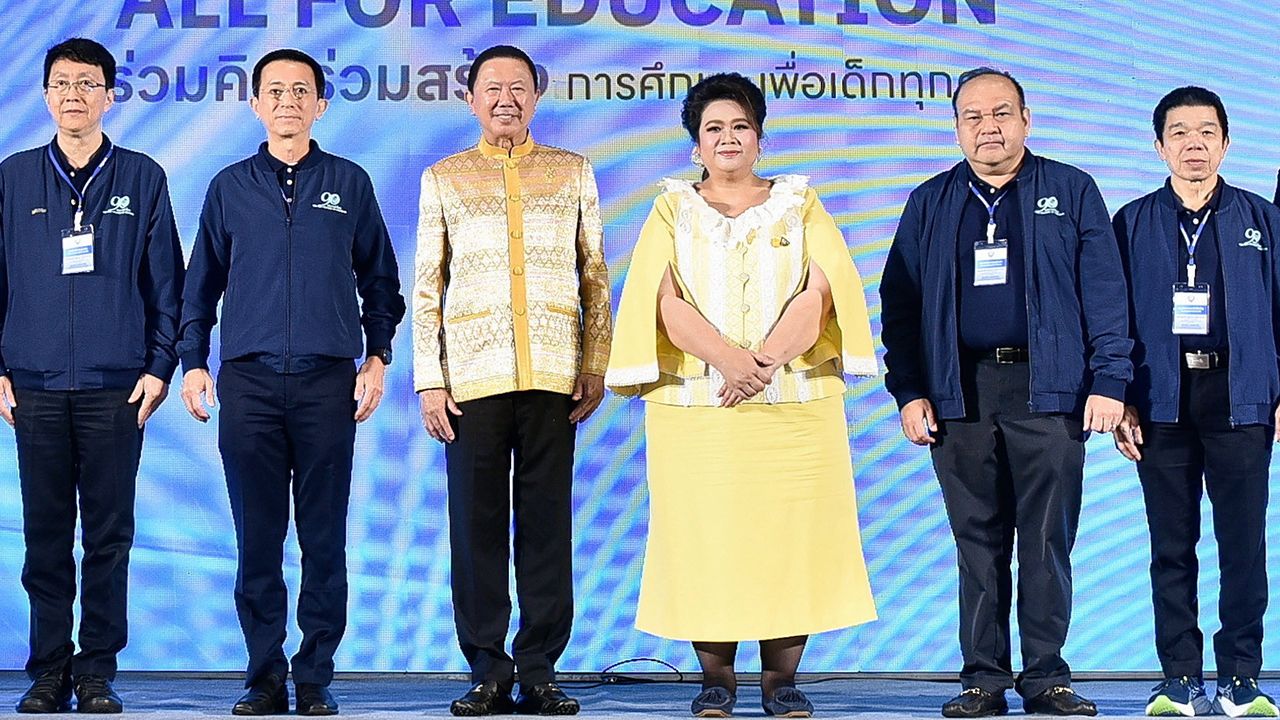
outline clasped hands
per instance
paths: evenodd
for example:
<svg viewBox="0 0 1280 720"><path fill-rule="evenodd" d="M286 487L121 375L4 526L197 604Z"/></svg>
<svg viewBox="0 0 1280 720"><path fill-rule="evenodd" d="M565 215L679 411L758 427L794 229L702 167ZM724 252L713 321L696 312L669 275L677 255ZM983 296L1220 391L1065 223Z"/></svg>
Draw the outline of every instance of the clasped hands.
<svg viewBox="0 0 1280 720"><path fill-rule="evenodd" d="M734 407L762 391L771 381L781 363L775 358L763 352L755 352L739 348L729 348L712 364L724 379L724 383L717 392L721 407Z"/></svg>

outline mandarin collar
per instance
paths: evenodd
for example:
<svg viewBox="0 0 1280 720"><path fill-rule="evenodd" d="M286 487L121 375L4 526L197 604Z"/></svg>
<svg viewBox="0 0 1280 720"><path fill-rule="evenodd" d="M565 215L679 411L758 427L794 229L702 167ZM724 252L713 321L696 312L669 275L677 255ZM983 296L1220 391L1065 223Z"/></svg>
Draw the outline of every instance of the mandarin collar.
<svg viewBox="0 0 1280 720"><path fill-rule="evenodd" d="M504 159L519 158L529 154L533 149L535 144L531 131L528 131L524 142L514 146L509 152L505 149L488 143L483 136L479 139L478 149L485 157L493 159Z"/></svg>

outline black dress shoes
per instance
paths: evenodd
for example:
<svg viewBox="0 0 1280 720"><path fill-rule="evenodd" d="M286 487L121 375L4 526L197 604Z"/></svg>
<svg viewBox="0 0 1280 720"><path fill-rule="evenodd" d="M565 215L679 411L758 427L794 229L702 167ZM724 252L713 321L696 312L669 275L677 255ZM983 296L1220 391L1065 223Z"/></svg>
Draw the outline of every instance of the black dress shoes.
<svg viewBox="0 0 1280 720"><path fill-rule="evenodd" d="M1030 698L1024 699L1024 711L1029 714L1042 714L1060 716L1096 716L1098 711L1095 703L1082 697L1066 686L1054 686Z"/></svg>
<svg viewBox="0 0 1280 720"><path fill-rule="evenodd" d="M515 709L517 713L535 715L576 715L580 709L578 701L569 697L553 682L536 684L528 690L522 689L515 703Z"/></svg>
<svg viewBox="0 0 1280 720"><path fill-rule="evenodd" d="M49 671L37 678L21 697L15 708L18 713L57 713L69 711L72 685L69 667Z"/></svg>
<svg viewBox="0 0 1280 720"><path fill-rule="evenodd" d="M972 687L966 689L942 706L942 716L950 718L973 718L1003 715L1008 713L1008 705L1003 692L993 693L977 687Z"/></svg>
<svg viewBox="0 0 1280 720"><path fill-rule="evenodd" d="M513 707L510 691L499 686L497 681L490 680L475 685L465 695L451 702L450 711L453 716L471 716L502 715L511 714Z"/></svg>
<svg viewBox="0 0 1280 720"><path fill-rule="evenodd" d="M237 700L232 709L232 715L250 716L284 714L289 712L288 695L283 676L272 673L261 678L251 685L247 692Z"/></svg>
<svg viewBox="0 0 1280 720"><path fill-rule="evenodd" d="M321 685L308 683L295 683L296 699L296 710L298 715L315 716L326 716L338 714L339 710L338 703L327 687Z"/></svg>
<svg viewBox="0 0 1280 720"><path fill-rule="evenodd" d="M77 709L79 713L109 714L123 713L123 705L121 700L114 690L111 683L106 677L97 675L82 675L75 678L74 689L77 700Z"/></svg>

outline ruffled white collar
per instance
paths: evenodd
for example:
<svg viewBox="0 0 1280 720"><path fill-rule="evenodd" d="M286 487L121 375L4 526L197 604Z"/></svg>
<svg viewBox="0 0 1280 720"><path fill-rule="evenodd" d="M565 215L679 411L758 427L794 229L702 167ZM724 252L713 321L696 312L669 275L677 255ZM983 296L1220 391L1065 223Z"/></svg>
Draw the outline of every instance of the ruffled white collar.
<svg viewBox="0 0 1280 720"><path fill-rule="evenodd" d="M697 213L703 230L714 243L731 247L744 243L748 234L757 228L770 227L785 218L788 213L803 206L809 180L808 176L789 174L768 178L772 183L768 198L763 202L749 208L736 217L728 217L714 208L700 195L692 182L683 179L665 178L660 183L664 191L686 196Z"/></svg>

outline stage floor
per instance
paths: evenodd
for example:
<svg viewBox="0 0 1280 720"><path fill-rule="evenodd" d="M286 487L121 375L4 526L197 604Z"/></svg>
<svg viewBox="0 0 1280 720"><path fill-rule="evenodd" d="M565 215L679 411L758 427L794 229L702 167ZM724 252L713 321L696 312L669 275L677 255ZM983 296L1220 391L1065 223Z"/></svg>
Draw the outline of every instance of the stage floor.
<svg viewBox="0 0 1280 720"><path fill-rule="evenodd" d="M805 678L801 686L815 703L817 718L938 718L941 704L959 690L958 683L876 677ZM341 705L341 716L386 720L414 717L449 717L448 702L468 689L464 679L453 675L371 675L340 675L331 686ZM229 716L230 706L242 691L240 682L226 674L206 675L155 673L121 673L115 685L125 703L125 717L178 718ZM569 693L581 701L584 716L601 720L652 717L689 717L688 704L699 688L696 683L668 681L622 684L572 680L561 683ZM1074 685L1083 694L1098 703L1103 718L1141 717L1153 680L1109 679L1079 681ZM0 713L10 710L28 682L20 672L0 672ZM741 686L736 717L763 717L757 687ZM1011 715L1021 715L1020 699L1010 692ZM1275 691L1280 682L1264 681L1264 689Z"/></svg>

